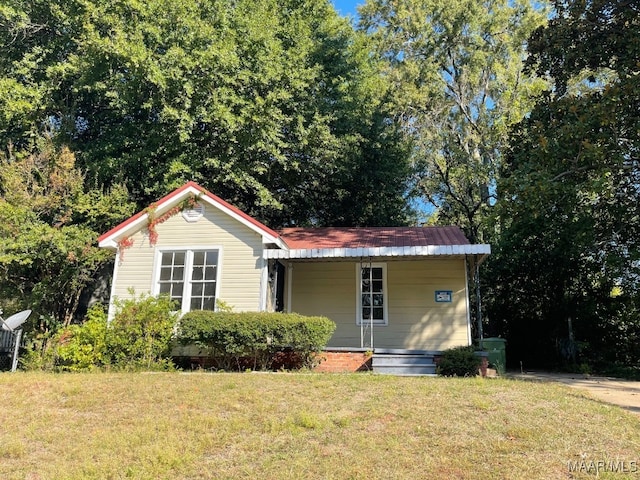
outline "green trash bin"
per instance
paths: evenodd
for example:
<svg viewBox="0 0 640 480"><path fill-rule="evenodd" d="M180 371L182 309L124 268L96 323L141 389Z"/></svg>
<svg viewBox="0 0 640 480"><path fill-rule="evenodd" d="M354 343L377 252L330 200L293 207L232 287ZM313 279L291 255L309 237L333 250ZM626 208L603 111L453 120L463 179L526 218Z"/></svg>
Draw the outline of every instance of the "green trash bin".
<svg viewBox="0 0 640 480"><path fill-rule="evenodd" d="M506 366L506 340L502 338L493 337L491 338L484 338L482 341L484 350L488 352L488 359L490 367L494 368L501 374L505 372Z"/></svg>

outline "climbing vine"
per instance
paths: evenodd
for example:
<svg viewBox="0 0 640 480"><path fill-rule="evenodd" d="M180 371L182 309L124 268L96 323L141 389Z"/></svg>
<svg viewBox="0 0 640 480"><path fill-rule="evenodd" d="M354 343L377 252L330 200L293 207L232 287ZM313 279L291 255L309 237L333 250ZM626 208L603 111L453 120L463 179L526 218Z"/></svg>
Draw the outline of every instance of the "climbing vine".
<svg viewBox="0 0 640 480"><path fill-rule="evenodd" d="M192 209L196 207L200 199L200 194L196 197L191 196L179 204L175 206L160 216L156 217L155 212L157 207L155 203L149 206L145 211L148 216L148 222L147 227L150 245L156 245L158 238L158 233L156 227L184 210Z"/></svg>
<svg viewBox="0 0 640 480"><path fill-rule="evenodd" d="M179 204L171 208L160 216L156 216L157 204L153 203L143 211L148 215L147 228L150 245L156 245L158 238L157 226L165 222L170 218L182 211L195 208L199 203L203 192L195 196L191 196ZM134 242L133 238L127 236L123 238L117 243L120 256L120 262L123 261L125 250L133 246Z"/></svg>
<svg viewBox="0 0 640 480"><path fill-rule="evenodd" d="M134 242L134 240L130 237L123 237L118 243L119 261L122 262L124 258L124 254L125 250L133 246Z"/></svg>

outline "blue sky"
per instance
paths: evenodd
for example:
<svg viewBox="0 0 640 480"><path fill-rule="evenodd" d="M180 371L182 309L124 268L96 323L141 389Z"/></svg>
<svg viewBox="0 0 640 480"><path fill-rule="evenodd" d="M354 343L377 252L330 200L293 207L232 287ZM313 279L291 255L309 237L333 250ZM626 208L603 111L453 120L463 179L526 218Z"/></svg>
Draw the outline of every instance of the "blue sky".
<svg viewBox="0 0 640 480"><path fill-rule="evenodd" d="M356 6L364 3L364 0L331 0L333 4L336 9L341 15L346 16L350 15L355 17L357 13L356 10Z"/></svg>

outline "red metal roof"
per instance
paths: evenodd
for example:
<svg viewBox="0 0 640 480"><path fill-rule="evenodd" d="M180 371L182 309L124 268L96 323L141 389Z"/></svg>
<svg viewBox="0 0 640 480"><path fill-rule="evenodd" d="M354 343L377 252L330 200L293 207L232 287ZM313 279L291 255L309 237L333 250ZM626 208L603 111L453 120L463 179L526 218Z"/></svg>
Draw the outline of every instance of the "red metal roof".
<svg viewBox="0 0 640 480"><path fill-rule="evenodd" d="M460 228L451 226L445 227L364 227L342 228L337 227L319 228L286 228L280 231L281 237L291 249L320 249L345 248L407 247L439 245L443 246L458 245L469 245L470 243Z"/></svg>
<svg viewBox="0 0 640 480"><path fill-rule="evenodd" d="M178 202L186 193L197 191L209 202L225 209L241 221L278 241L284 241L289 249L295 250L316 249L399 247L412 247L470 245L470 243L460 228L452 226L440 227L358 227L288 228L276 232L215 195L207 191L192 181L186 184L157 201L154 205L170 205ZM142 211L99 237L99 242L109 239L116 239L126 233L135 221L147 214Z"/></svg>

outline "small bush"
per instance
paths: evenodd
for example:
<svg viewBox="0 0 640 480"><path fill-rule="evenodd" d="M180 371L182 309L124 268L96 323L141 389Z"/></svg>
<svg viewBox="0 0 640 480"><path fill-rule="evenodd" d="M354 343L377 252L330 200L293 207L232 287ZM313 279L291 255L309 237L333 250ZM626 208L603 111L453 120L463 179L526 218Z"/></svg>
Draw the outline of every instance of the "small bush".
<svg viewBox="0 0 640 480"><path fill-rule="evenodd" d="M179 322L178 339L183 345L194 344L204 349L205 354L213 359L217 367L226 370L240 370L248 368L265 370L272 367L275 354L284 351L293 351L302 366L309 367L313 366L315 356L326 344L335 330L335 323L324 317L307 317L296 314L258 312L242 312L238 313L226 312L195 311L185 314Z"/></svg>
<svg viewBox="0 0 640 480"><path fill-rule="evenodd" d="M83 323L67 327L32 345L25 356L22 367L29 369L64 371L89 371L107 368L122 370L165 370L173 367L170 357L170 352L176 315L174 303L167 298L142 295L128 300L116 303L117 312L114 319L109 323L105 312L101 305L90 308Z"/></svg>
<svg viewBox="0 0 640 480"><path fill-rule="evenodd" d="M55 368L56 359L55 350L53 347L58 334L51 332L33 332L27 337L24 351L19 357L19 364L22 369L27 370L35 370L50 371Z"/></svg>
<svg viewBox="0 0 640 480"><path fill-rule="evenodd" d="M102 367L110 363L109 350L107 342L107 316L102 305L95 305L89 309L84 323L80 325L72 325L64 329L55 336L53 340L55 352L55 361L56 369L71 371L87 371Z"/></svg>
<svg viewBox="0 0 640 480"><path fill-rule="evenodd" d="M453 348L443 351L441 356L438 362L436 371L438 375L447 376L455 376L466 377L478 375L481 359L475 355L473 346L462 346Z"/></svg>
<svg viewBox="0 0 640 480"><path fill-rule="evenodd" d="M165 369L171 366L169 358L174 327L177 317L174 302L164 296L156 297L144 294L127 300L116 302L117 313L108 328L108 347L112 365L120 369Z"/></svg>

